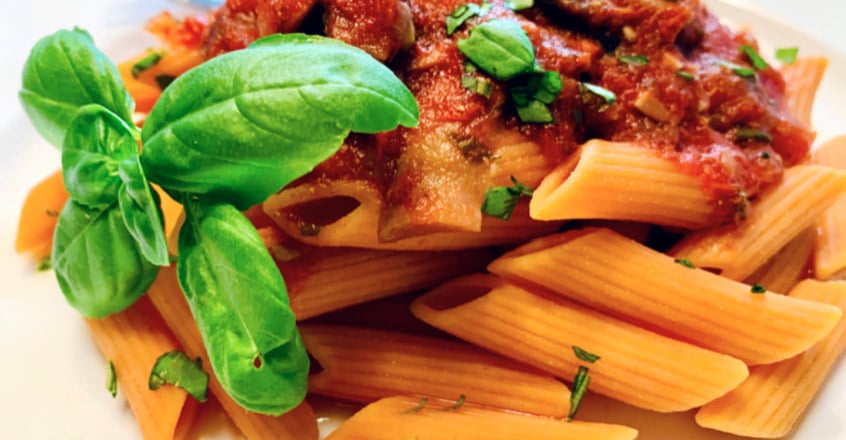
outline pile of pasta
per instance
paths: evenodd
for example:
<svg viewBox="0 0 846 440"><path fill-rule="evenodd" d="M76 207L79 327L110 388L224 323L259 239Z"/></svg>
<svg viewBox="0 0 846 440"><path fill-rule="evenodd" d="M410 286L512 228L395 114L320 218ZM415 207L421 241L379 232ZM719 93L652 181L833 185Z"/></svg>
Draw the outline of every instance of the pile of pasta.
<svg viewBox="0 0 846 440"><path fill-rule="evenodd" d="M639 432L617 416L614 423L603 422L603 410L588 399L573 420L570 386L583 369L590 378L588 392L654 413L695 413L695 421L702 427L748 437L779 438L791 433L846 345L846 281L839 281L846 268L846 136L820 142L809 160L786 170L783 181L753 201L748 217L740 223L694 230L660 251L653 241L659 225L698 225L713 209L698 177L680 172L674 162L631 144L591 139L567 160L542 176L531 200L521 200L511 222L484 218L481 232L429 234L375 247L374 214L362 208L321 229L320 235L297 241L273 213L284 209L297 193L283 192L247 212L283 272L305 344L314 361L309 398L296 409L277 418L246 411L229 398L213 376L210 393L240 433L250 439L316 439L320 435L312 402L326 412L325 395L342 403L338 408L353 414L328 436L332 439L431 438L633 439ZM127 399L146 439L185 438L198 411L218 411L217 406L200 405L178 387L148 390L149 369L161 354L177 348L210 364L173 269L165 268L146 296L126 311L87 323L103 355L114 363L121 392ZM809 125L813 96L827 64L825 58L803 58L783 68L790 108ZM128 87L142 109L156 100L153 78L160 74L177 75L201 61L195 53L170 55L137 78L127 73L133 59L121 66ZM65 195L59 174L35 187L24 213L61 208ZM41 222L41 229L19 234L18 249L46 253L53 224ZM173 230L179 216L179 206L162 193L166 228ZM516 166L531 166L530 145L517 143L512 153ZM363 241L338 246L338 236Z"/></svg>

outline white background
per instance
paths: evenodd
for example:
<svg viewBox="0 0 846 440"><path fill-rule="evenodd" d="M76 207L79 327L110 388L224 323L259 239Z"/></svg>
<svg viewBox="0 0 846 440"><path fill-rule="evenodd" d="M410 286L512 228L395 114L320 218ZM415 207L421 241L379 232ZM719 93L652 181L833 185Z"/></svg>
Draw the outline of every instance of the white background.
<svg viewBox="0 0 846 440"><path fill-rule="evenodd" d="M109 30L138 27L152 12L172 7L174 3L163 0L0 0L0 120L0 378L0 438L29 438L84 439L137 437L130 414L119 404L115 404L102 388L104 365L87 336L83 325L62 302L49 275L22 280L32 269L11 252L21 199L30 184L59 165L58 152L37 139L20 109L16 95L20 82L20 71L29 49L42 36L61 28L83 27L89 30L104 50L118 60L136 52L120 52L123 46L142 47L155 41L108 41ZM846 26L840 3L827 0L749 0L731 2L755 9L824 42L834 51L846 52ZM826 406L815 410L808 422L833 424L838 433L846 433L844 409ZM840 112L828 126L835 132L846 133L846 114ZM846 380L839 380L837 390L825 390L830 396L846 393ZM842 440L846 438L812 434L801 439ZM846 75L834 79L837 96L844 96L842 82ZM785 40L776 42L780 46L790 44L790 37ZM90 408L96 408L100 413L92 414ZM21 174L30 177L22 183Z"/></svg>

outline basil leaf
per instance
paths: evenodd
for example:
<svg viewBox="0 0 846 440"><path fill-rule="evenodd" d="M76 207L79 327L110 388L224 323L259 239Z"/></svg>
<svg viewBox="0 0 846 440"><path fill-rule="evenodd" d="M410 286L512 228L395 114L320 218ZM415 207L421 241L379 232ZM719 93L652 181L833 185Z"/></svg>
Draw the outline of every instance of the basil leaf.
<svg viewBox="0 0 846 440"><path fill-rule="evenodd" d="M122 215L116 203L101 209L89 209L71 199L66 204L59 218L54 235L52 262L59 285L67 301L84 316L98 318L124 310L142 296L157 275L159 268L151 264L142 256L134 239L126 229Z"/></svg>
<svg viewBox="0 0 846 440"><path fill-rule="evenodd" d="M519 24L513 20L495 19L484 23L471 29L469 37L458 41L457 45L460 51L484 71L495 78L501 80L508 80L520 74L533 70L535 60L534 49L528 36Z"/></svg>
<svg viewBox="0 0 846 440"><path fill-rule="evenodd" d="M534 0L505 0L505 6L511 10L518 11L530 8L534 6Z"/></svg>
<svg viewBox="0 0 846 440"><path fill-rule="evenodd" d="M748 57L752 64L755 70L764 70L769 67L768 63L762 58L754 48L748 45L740 45L740 51L744 53Z"/></svg>
<svg viewBox="0 0 846 440"><path fill-rule="evenodd" d="M107 371L106 388L107 390L113 398L117 396L118 385L115 367L113 362L110 359L107 364Z"/></svg>
<svg viewBox="0 0 846 440"><path fill-rule="evenodd" d="M110 110L127 122L131 122L134 103L124 87L116 66L100 51L96 48L89 34L82 30L76 29L72 31L62 30L43 38L33 47L23 69L22 86L19 95L23 107L36 129L47 141L60 148L71 121L81 107L87 104L99 104Z"/></svg>
<svg viewBox="0 0 846 440"><path fill-rule="evenodd" d="M576 374L574 378L570 400L570 410L568 416L568 420L573 420L587 391L591 378L589 375L589 369L584 366L579 366Z"/></svg>
<svg viewBox="0 0 846 440"><path fill-rule="evenodd" d="M614 92L601 86L587 82L583 82L579 84L585 89L591 93L602 98L606 104L614 104L616 101L616 96Z"/></svg>
<svg viewBox="0 0 846 440"><path fill-rule="evenodd" d="M142 132L144 147L142 162L148 178L171 192L205 194L229 201L242 210L262 201L336 152L350 131L372 133L394 129L397 125L414 126L418 119L418 109L413 96L389 69L360 49L322 37L289 34L268 37L245 49L216 57L182 75L167 87L146 120Z"/></svg>
<svg viewBox="0 0 846 440"><path fill-rule="evenodd" d="M252 224L232 205L187 196L183 198L186 220L180 232L177 271L179 282L187 298L207 348L212 369L229 395L248 410L274 415L284 413L299 404L305 397L309 360L299 335L280 272Z"/></svg>
<svg viewBox="0 0 846 440"><path fill-rule="evenodd" d="M775 58L784 64L788 65L794 63L798 56L799 48L797 47L788 47L784 48L780 48L775 51Z"/></svg>
<svg viewBox="0 0 846 440"><path fill-rule="evenodd" d="M578 346L573 345L572 348L575 354L578 359L583 360L590 363L594 363L601 358L599 356L589 352Z"/></svg>
<svg viewBox="0 0 846 440"><path fill-rule="evenodd" d="M132 129L116 115L107 109L97 104L91 104L82 107L70 124L62 146L62 164L64 184L71 196L78 202L91 208L103 208L115 202L122 182L118 172L120 160L138 154L138 147L132 135Z"/></svg>
<svg viewBox="0 0 846 440"><path fill-rule="evenodd" d="M479 5L471 3L466 4L463 4L456 7L445 20L446 26L446 31L448 36L451 35L470 18L474 16L482 16L482 9Z"/></svg>
<svg viewBox="0 0 846 440"><path fill-rule="evenodd" d="M118 195L119 206L127 229L137 242L141 252L148 261L159 266L166 266L170 265L170 260L158 196L151 188L145 176L138 156L134 155L120 162L119 167L120 177L123 182Z"/></svg>
<svg viewBox="0 0 846 440"><path fill-rule="evenodd" d="M521 196L531 197L533 190L512 176L511 177L513 187L493 187L488 189L486 193L480 210L485 214L505 220L509 220Z"/></svg>
<svg viewBox="0 0 846 440"><path fill-rule="evenodd" d="M179 350L172 350L159 356L152 368L148 382L149 389L154 391L166 384L174 385L184 390L200 402L206 402L208 385L210 379L208 373L203 370L200 357L193 361L183 352Z"/></svg>

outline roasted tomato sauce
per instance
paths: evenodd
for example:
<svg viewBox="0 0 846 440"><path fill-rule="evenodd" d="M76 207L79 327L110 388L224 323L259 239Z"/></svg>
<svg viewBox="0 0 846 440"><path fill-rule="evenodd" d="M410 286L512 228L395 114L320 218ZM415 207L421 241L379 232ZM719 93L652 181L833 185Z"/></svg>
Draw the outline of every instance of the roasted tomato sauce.
<svg viewBox="0 0 846 440"><path fill-rule="evenodd" d="M415 94L421 111L420 127L381 135L352 137L337 156L323 163L305 180L367 172L386 185L388 203L412 203L413 192L398 186L401 159L412 143L421 142L421 134L448 131L448 138L460 148L472 145L474 153L468 156L468 163L494 149L492 133L502 129L515 129L543 147L544 154L558 162L590 138L635 142L674 158L685 172L703 176L704 187L726 220L750 198L781 179L784 167L796 164L806 158L813 136L786 108L783 101L785 85L779 72L771 66L756 68L744 45L757 51L757 43L749 34L731 31L696 0L607 0L587 1L549 0L517 13L505 7L501 0L495 0L489 13L470 19L452 35L446 35L445 18L466 0L230 0L213 16L204 41L208 57L242 47L264 34L302 30L323 33L361 47L390 66ZM465 59L455 42L467 37L470 28L495 17L516 20L531 38L539 67L560 72L564 87L551 107L555 122L542 124L524 123L518 118L504 83L495 81L487 98L462 87ZM610 103L584 87L585 82L613 91L617 101Z"/></svg>

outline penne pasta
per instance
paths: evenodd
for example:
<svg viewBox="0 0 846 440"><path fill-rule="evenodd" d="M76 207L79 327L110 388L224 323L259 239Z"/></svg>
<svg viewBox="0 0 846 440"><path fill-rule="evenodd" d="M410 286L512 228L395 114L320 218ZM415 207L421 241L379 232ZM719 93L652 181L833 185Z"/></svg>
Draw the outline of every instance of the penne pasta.
<svg viewBox="0 0 846 440"><path fill-rule="evenodd" d="M846 269L846 198L841 194L838 200L821 215L816 224L817 231L814 264L815 276L819 279L828 279ZM839 136L828 141L812 152L812 162L817 164L831 167L841 170L846 170L846 136Z"/></svg>
<svg viewBox="0 0 846 440"><path fill-rule="evenodd" d="M840 319L841 311L835 307L781 295L752 293L750 286L724 278L704 270L686 267L669 257L606 229L582 229L538 239L503 255L489 265L489 270L510 280L541 286L596 309L666 333L709 349L736 357L751 365L770 363L788 358L805 350L824 337Z"/></svg>
<svg viewBox="0 0 846 440"><path fill-rule="evenodd" d="M637 437L637 431L626 426L565 420L502 411L466 403L459 405L454 401L427 398L424 406L419 409L421 397L394 396L382 399L367 406L352 416L328 436L326 440L364 440L424 438L434 440L451 440L459 438L477 438L510 440L520 438L539 440L551 439L562 440L630 440Z"/></svg>
<svg viewBox="0 0 846 440"><path fill-rule="evenodd" d="M747 366L740 360L666 337L600 313L556 295L537 289L529 291L507 283L496 276L480 274L457 279L425 294L412 304L412 311L417 317L430 324L481 347L539 368L567 381L572 381L580 366L587 363L575 356L575 346L601 357L589 366L591 379L590 390L635 406L660 412L684 411L697 407L726 393L747 377Z"/></svg>
<svg viewBox="0 0 846 440"><path fill-rule="evenodd" d="M611 142L600 140L592 140L587 142L546 176L534 193L530 206L530 217L540 220L598 219L629 220L683 228L696 229L720 223L721 217L710 197L705 191L701 177L683 172L678 164L660 153L631 143Z"/></svg>
<svg viewBox="0 0 846 440"><path fill-rule="evenodd" d="M704 406L696 414L696 422L703 427L749 437L780 438L789 434L824 382L828 373L846 346L846 321L842 320L831 334L807 351L795 357L773 364L754 367L748 379L737 388L726 395ZM846 282L821 282L813 280L806 280L799 284L790 292L790 296L830 304L846 310Z"/></svg>
<svg viewBox="0 0 846 440"><path fill-rule="evenodd" d="M158 358L163 354L181 347L149 300L143 297L128 309L101 319L86 318L85 322L104 358L113 363L119 390L126 398L145 439L184 438L193 420L197 402L182 389L169 386L154 391L149 388L150 373Z"/></svg>
<svg viewBox="0 0 846 440"><path fill-rule="evenodd" d="M305 245L293 241L274 226L259 228L259 233L271 253L277 259L282 273L287 282L291 306L298 320L302 320L364 302L417 290L429 288L450 278L483 269L494 256L489 249L474 249L452 252L435 252L387 251L351 248L328 248Z"/></svg>
<svg viewBox="0 0 846 440"><path fill-rule="evenodd" d="M799 165L785 171L784 179L779 185L763 194L752 206L752 212L738 225L729 225L695 232L687 236L669 251L673 257L688 259L698 267L718 270L722 276L736 280L744 280L804 229L811 226L826 209L837 201L846 190L846 173L832 168L815 165Z"/></svg>
<svg viewBox="0 0 846 440"><path fill-rule="evenodd" d="M318 438L318 430L314 414L308 403L304 402L289 412L278 417L270 416L247 411L228 396L215 376L210 372L209 388L233 422L247 439L263 439L272 438L276 439L305 440ZM201 336L177 280L175 268L162 268L157 279L148 290L147 295L190 357L202 357L202 365L210 365Z"/></svg>
<svg viewBox="0 0 846 440"><path fill-rule="evenodd" d="M416 393L435 398L454 399L463 394L468 402L494 407L549 416L563 416L568 413L570 393L566 386L551 376L514 361L494 355L472 346L460 342L380 330L329 325L301 324L300 329L306 347L321 369L309 377L309 390L315 393L365 403L398 394Z"/></svg>
<svg viewBox="0 0 846 440"><path fill-rule="evenodd" d="M780 71L785 81L785 92L784 99L787 106L797 118L801 122L807 127L812 128L812 109L815 96L829 63L828 58L821 56L802 57L787 65L781 66Z"/></svg>
<svg viewBox="0 0 846 440"><path fill-rule="evenodd" d="M801 280L809 277L812 271L812 264L815 241L817 234L815 229L811 227L804 230L746 279L746 284L758 284L773 292L780 293L788 292Z"/></svg>

